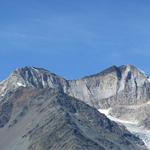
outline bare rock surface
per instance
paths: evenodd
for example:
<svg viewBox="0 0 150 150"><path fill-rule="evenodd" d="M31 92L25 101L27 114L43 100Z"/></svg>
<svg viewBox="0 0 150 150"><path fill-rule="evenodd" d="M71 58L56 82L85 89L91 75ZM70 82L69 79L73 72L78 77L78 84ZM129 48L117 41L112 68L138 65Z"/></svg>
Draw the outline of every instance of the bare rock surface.
<svg viewBox="0 0 150 150"><path fill-rule="evenodd" d="M146 150L146 148L141 140L132 134L123 127L111 121L104 115L100 113L95 109L81 101L67 95L58 90L50 89L31 88L21 87L13 93L8 96L5 100L5 102L1 102L0 108L6 107L9 109L6 112L9 117L7 121L0 128L0 142L1 150L67 150L80 150L78 149L87 150L124 150L128 149L137 150ZM10 104L8 103L14 104L9 106L4 103ZM0 116L6 111L4 109L4 112Z"/></svg>

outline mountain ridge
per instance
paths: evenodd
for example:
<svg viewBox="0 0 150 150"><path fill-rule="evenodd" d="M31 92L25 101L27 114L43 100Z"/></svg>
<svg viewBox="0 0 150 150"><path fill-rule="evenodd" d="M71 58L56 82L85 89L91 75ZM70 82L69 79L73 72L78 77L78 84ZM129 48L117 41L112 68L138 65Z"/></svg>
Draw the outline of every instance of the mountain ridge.
<svg viewBox="0 0 150 150"><path fill-rule="evenodd" d="M96 113L94 110L106 109L110 109L109 113L105 115L110 118L124 119L128 122L136 120L138 121L139 125L144 125L145 129L149 127L148 123L149 121L149 109L148 104L150 100L150 85L149 78L143 72L132 65L123 65L119 67L113 66L97 74L82 78L78 80L68 80L46 70L41 68L31 67L27 67L16 69L7 79L0 83L0 125L3 134L5 127L11 128L15 127L26 115L30 118L31 117L26 114L30 114L30 110L25 106L29 104L35 106L38 108L44 105L44 108L41 110L42 114L49 111L46 106L47 101L52 106L50 110L57 115L57 107L60 107L60 102L57 106L57 101L53 101L53 94L46 92L49 89L55 90L59 93L65 93L55 98L61 102L64 94L66 98L61 109L64 110L64 106L67 112L74 113L74 107L75 103L71 106L72 99L76 99L84 103L84 107L88 104L90 109ZM82 132L88 128L83 121L84 127L78 122L82 128ZM31 138L34 140L38 139L37 138L36 133L39 132L39 128L37 128L34 133L35 138ZM35 149L35 145L31 145L30 150ZM84 121L90 123L91 117ZM58 124L59 120L54 120L54 124ZM92 118L99 119L93 114ZM92 124L91 131L95 132ZM88 140L83 141L79 138L82 144ZM66 101L69 95L69 103ZM85 110L86 114L90 111L85 109ZM67 124L66 119L64 121L66 126ZM138 143L134 143L133 145L137 146ZM86 135L90 138L90 133ZM79 106L78 110L79 112L81 108ZM69 132L68 136L72 138ZM65 119L65 115L61 118ZM52 125L52 122L48 119L50 121L50 125ZM122 129L122 133L126 131ZM47 136L45 141L48 141ZM136 140L136 137L131 140ZM78 133L79 127L76 132ZM20 110L21 107L24 110ZM45 123L44 128L45 129L46 125ZM102 147L97 149L102 149L103 145ZM132 133L130 136L133 137ZM46 131L42 130L44 133ZM11 117L14 116L14 119ZM115 146L115 143L112 144ZM34 95L38 95L37 97ZM103 118L102 116L99 118ZM70 117L67 119L71 119ZM94 128L96 128L97 124ZM118 127L117 133L119 129ZM56 138L55 136L52 138ZM91 143L92 145L95 143ZM47 130L51 131L50 129ZM82 134L79 135L83 136Z"/></svg>
<svg viewBox="0 0 150 150"><path fill-rule="evenodd" d="M119 92L120 92L125 89L125 84L129 81L133 82L135 83L133 83L137 91L138 86L144 86L142 85L137 85L138 83L141 84L145 84L145 81L148 85L149 83L149 77L144 74L141 70L132 65L123 65L119 67L115 66L112 66L99 73L88 76L86 76L78 80L68 80L62 77L50 72L47 70L42 68L32 67L25 67L16 69L7 79L1 82L0 81L0 85L8 81L10 81L12 85L13 83L13 89L14 87L23 86L45 88L49 87L52 88L60 88L66 93L77 98L81 99L88 98L88 102L91 99L90 105L94 105L92 104L95 98L92 98L93 92L95 91L90 91L93 89L90 89L91 85L95 86L103 86L96 89L94 90L99 90L104 94L99 97L99 99L103 99L110 98ZM102 88L104 88L104 84L107 84L105 85L106 87L109 83L101 83L108 79L110 83L111 84L113 85L108 85L109 90L105 92ZM79 88L83 92L80 94ZM78 87L78 85L84 87ZM132 81L131 81L131 77L133 78ZM136 92L136 97L138 96ZM143 83L140 82L143 80ZM18 83L18 85L14 84ZM146 94L145 97L147 97ZM2 91L1 89L0 92ZM148 98L143 98L146 99Z"/></svg>

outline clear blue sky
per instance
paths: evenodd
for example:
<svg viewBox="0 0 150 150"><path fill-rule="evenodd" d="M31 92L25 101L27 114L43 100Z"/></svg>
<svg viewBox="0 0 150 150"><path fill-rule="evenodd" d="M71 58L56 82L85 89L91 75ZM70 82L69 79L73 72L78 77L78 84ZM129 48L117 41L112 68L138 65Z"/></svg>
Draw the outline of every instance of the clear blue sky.
<svg viewBox="0 0 150 150"><path fill-rule="evenodd" d="M51 71L70 79L79 78L85 75L91 74L99 72L105 68L112 65L132 64L142 69L150 75L150 1L148 0L1 0L0 3L0 78L1 80L8 76L10 72L11 72L16 68L24 66L32 66L43 67Z"/></svg>

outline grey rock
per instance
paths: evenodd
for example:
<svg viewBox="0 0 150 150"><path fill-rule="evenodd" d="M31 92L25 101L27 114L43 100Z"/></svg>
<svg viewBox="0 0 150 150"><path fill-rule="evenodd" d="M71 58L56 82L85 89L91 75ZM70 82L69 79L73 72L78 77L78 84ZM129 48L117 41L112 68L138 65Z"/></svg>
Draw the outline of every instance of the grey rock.
<svg viewBox="0 0 150 150"><path fill-rule="evenodd" d="M100 113L94 108L75 98L69 96L65 94L59 90L50 89L32 88L21 87L5 99L5 102L12 103L11 108L12 112L8 111L10 115L9 121L0 129L0 142L1 150L66 150L125 150L129 149L136 150L145 150L147 149L142 141L128 131L124 127L119 125L114 122L109 120L106 116Z"/></svg>
<svg viewBox="0 0 150 150"><path fill-rule="evenodd" d="M150 83L148 79L148 77L135 67L131 65L127 65L127 66L116 67L116 66L111 67L102 72L101 73L86 77L80 80L74 81L70 81L69 83L70 87L68 91L67 91L69 94L82 100L86 100L86 104L87 103L97 108L106 108L113 107L117 105L130 105L141 104L148 101L150 97Z"/></svg>
<svg viewBox="0 0 150 150"><path fill-rule="evenodd" d="M17 69L11 74L7 80L3 81L0 85L0 89L1 97L16 89L20 86L28 87L43 88L53 88L61 90L69 95L77 98L84 101L88 104L96 108L106 108L113 107L117 105L129 105L142 104L150 99L150 85L149 78L142 72L135 67L131 65L128 65L119 67L113 66L107 69L100 73L93 75L77 80L67 80L48 71L44 69L32 67L28 67Z"/></svg>
<svg viewBox="0 0 150 150"><path fill-rule="evenodd" d="M97 74L85 77L78 80L67 80L59 76L44 69L40 68L30 67L26 67L17 69L5 80L0 83L0 100L1 108L4 103L17 91L21 88L29 88L47 90L45 89L51 88L59 91L82 101L97 109L111 109L109 113L112 116L116 118L128 121L138 121L138 125L149 129L150 104L150 78L144 73L140 70L134 66L130 65L124 65L119 67L113 66ZM9 126L12 127L16 125L20 121L22 117L26 116L28 108L27 106L23 106L21 105L22 109L24 107L24 109L19 111L17 109L15 115L12 115L12 110L6 113L0 112L1 115L0 120L1 127L5 126L9 121ZM17 116L12 121L10 116ZM39 101L38 106L40 107L43 103ZM34 105L34 101L32 101L32 105Z"/></svg>

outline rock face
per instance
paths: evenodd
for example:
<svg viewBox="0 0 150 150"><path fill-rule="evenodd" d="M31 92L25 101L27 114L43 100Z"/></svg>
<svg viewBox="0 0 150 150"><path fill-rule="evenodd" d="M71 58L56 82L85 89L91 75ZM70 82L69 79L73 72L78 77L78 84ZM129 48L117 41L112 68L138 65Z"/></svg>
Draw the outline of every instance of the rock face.
<svg viewBox="0 0 150 150"><path fill-rule="evenodd" d="M150 83L147 76L132 65L126 65L128 66L123 66L119 67L113 66L98 74L86 77L80 80L74 81L70 81L69 83L70 87L68 91L69 94L82 100L86 100L86 104L87 103L97 108L107 108L112 107L118 105L130 105L141 104L148 101L150 97Z"/></svg>
<svg viewBox="0 0 150 150"><path fill-rule="evenodd" d="M140 139L133 135L122 126L120 126L114 122L111 121L104 115L100 113L94 108L93 108L81 101L69 96L65 94L60 91L53 89L48 89L19 87L15 92L10 94L4 101L1 101L0 106L1 113L0 114L0 118L4 116L9 116L6 121L2 122L1 120L0 133L0 142L1 150L67 150L80 150L78 149L87 150L125 150L129 149L136 150L147 150L143 143Z"/></svg>
<svg viewBox="0 0 150 150"><path fill-rule="evenodd" d="M60 89L66 84L66 80L46 70L41 68L29 67L23 67L25 68L20 68L15 70L7 79L0 83L0 89L1 97L2 97L7 94L8 94L12 91L14 91L19 87L26 87L43 88L48 88L48 87Z"/></svg>
<svg viewBox="0 0 150 150"><path fill-rule="evenodd" d="M2 100L13 92L20 87L26 87L41 88L45 89L46 88L50 88L57 89L71 96L81 100L95 108L99 109L103 109L112 108L112 110L118 110L116 111L112 111L111 114L117 116L121 117L121 114L125 115L126 113L128 117L129 110L134 111L135 115L133 114L135 120L136 118L136 113L139 118L139 113L136 112L141 112L141 110L147 110L149 109L141 109L141 105L143 107L143 105L149 108L149 104L150 96L150 81L149 77L145 75L142 71L131 65L126 65L119 67L113 66L97 74L85 77L79 80L67 80L48 71L42 68L28 67L17 69L4 81L0 83L0 100ZM148 115L144 115L145 119ZM140 115L142 119L144 118ZM136 108L132 106L136 106ZM122 110L122 112L119 111Z"/></svg>
<svg viewBox="0 0 150 150"><path fill-rule="evenodd" d="M56 75L44 69L32 67L27 67L18 69L13 72L8 79L0 83L0 89L1 97L10 91L14 90L20 86L26 87L45 88L52 88L59 89L71 96L75 97L86 102L88 104L97 108L107 108L112 107L118 105L129 105L142 104L150 99L150 84L149 79L143 72L139 70L135 67L131 65L126 65L119 67L113 66L107 69L100 73L91 76L85 77L79 80L74 80L70 81Z"/></svg>

